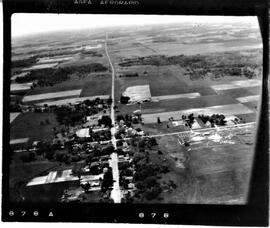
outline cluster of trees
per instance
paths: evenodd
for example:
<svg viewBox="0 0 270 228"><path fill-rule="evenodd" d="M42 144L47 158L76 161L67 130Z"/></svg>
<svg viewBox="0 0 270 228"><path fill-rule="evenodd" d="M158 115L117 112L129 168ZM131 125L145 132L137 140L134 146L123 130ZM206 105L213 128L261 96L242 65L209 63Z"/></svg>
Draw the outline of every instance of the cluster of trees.
<svg viewBox="0 0 270 228"><path fill-rule="evenodd" d="M148 200L152 200L158 197L161 192L162 188L161 190L160 184L158 180L159 179L158 175L161 171L160 167L157 165L147 162L147 158L141 158L139 159L141 160L135 162L135 166L136 172L134 177L135 179L136 186L138 190L138 195L144 197ZM167 170L164 169L163 172L165 173ZM137 159L138 160L138 156Z"/></svg>
<svg viewBox="0 0 270 228"><path fill-rule="evenodd" d="M129 74L119 75L119 77L138 77L139 76L138 73L133 73Z"/></svg>
<svg viewBox="0 0 270 228"><path fill-rule="evenodd" d="M127 104L130 99L130 97L121 95L120 99L120 103L123 104Z"/></svg>
<svg viewBox="0 0 270 228"><path fill-rule="evenodd" d="M10 105L10 110L9 108L10 112L21 112L21 108L18 102L11 102Z"/></svg>
<svg viewBox="0 0 270 228"><path fill-rule="evenodd" d="M59 123L64 125L69 126L67 125L75 126L75 124L83 122L85 119L85 114L83 111L83 110L78 109L74 109L68 106L60 106L55 109L56 118Z"/></svg>
<svg viewBox="0 0 270 228"><path fill-rule="evenodd" d="M188 116L184 115L182 115L182 119L185 120L187 125L191 128L193 123L194 123L195 120L194 115L193 113L189 114Z"/></svg>
<svg viewBox="0 0 270 228"><path fill-rule="evenodd" d="M116 119L119 123L122 119L125 123L126 125L126 122L132 122L132 115L128 114L124 115L120 114L118 114L116 118Z"/></svg>
<svg viewBox="0 0 270 228"><path fill-rule="evenodd" d="M133 122L134 124L137 122L134 122L134 118L135 120L134 116L133 116L129 114L124 115L120 114L118 114L116 118L116 120L117 122L124 121L124 123L127 127L131 127L132 125ZM137 117L140 118L141 121L141 117L139 114Z"/></svg>
<svg viewBox="0 0 270 228"><path fill-rule="evenodd" d="M58 111L62 109L75 110L78 112L82 112L86 115L84 116L88 116L96 114L101 111L105 111L111 103L111 98L109 98L105 100L99 98L95 98L97 99L91 100L88 99L78 104L72 105L73 104L66 105L62 105L60 106L56 105L52 105L48 106L46 103L42 108L40 107L34 106L30 107L30 109L31 111L39 113L44 112L54 112ZM16 104L20 105L18 101Z"/></svg>
<svg viewBox="0 0 270 228"><path fill-rule="evenodd" d="M85 55L89 55L95 57L102 57L103 55L102 54L92 50L82 50L81 53Z"/></svg>
<svg viewBox="0 0 270 228"><path fill-rule="evenodd" d="M21 160L26 163L27 162L31 162L36 160L37 158L36 154L34 153L36 152L27 152L23 154L20 156L20 158Z"/></svg>
<svg viewBox="0 0 270 228"><path fill-rule="evenodd" d="M35 85L37 85L41 87L48 86L52 86L55 84L68 80L70 77L70 75L75 73L82 74L94 72L98 72L107 71L107 67L106 67L99 63L91 63L87 65L76 66L72 66L57 68L51 68L45 69L33 70L28 74L25 76L16 78L15 81L18 83L25 83L35 81L37 81Z"/></svg>
<svg viewBox="0 0 270 228"><path fill-rule="evenodd" d="M106 192L113 184L113 179L112 168L110 167L108 167L106 172L104 174L103 179L101 184L101 188L102 192Z"/></svg>
<svg viewBox="0 0 270 228"><path fill-rule="evenodd" d="M204 124L208 121L210 122L213 127L213 124L220 125L225 125L226 123L225 117L226 118L223 114L213 114L212 116L204 115L199 115L198 118L201 119Z"/></svg>
<svg viewBox="0 0 270 228"><path fill-rule="evenodd" d="M140 152L135 153L133 158L133 162L136 171L134 177L136 186L138 190L136 194L139 197L145 198L147 200L152 200L158 198L159 194L161 193L162 189L158 180L160 178L160 174L165 173L169 171L168 165L165 163L159 164L151 161L149 153L144 150L147 148L157 144L154 138L150 138L147 140L143 139L138 142L137 146L140 148Z"/></svg>
<svg viewBox="0 0 270 228"><path fill-rule="evenodd" d="M102 118L98 120L98 124L99 126L104 125L106 127L111 127L112 125L112 121L110 117L110 116L105 115L101 117Z"/></svg>
<svg viewBox="0 0 270 228"><path fill-rule="evenodd" d="M187 69L191 79L193 80L203 78L209 74L214 75L215 78L219 78L226 75L235 76L239 76L243 75L249 78L252 78L256 76L254 69L259 67L259 65L254 63L252 55L248 56L243 56L232 53L226 53L222 55L212 56L197 55L189 56L181 55L175 56L155 55L143 57L127 59L119 64L120 66L125 67L136 65L154 65L158 66L169 65L175 65L177 64Z"/></svg>
<svg viewBox="0 0 270 228"><path fill-rule="evenodd" d="M12 68L27 67L32 65L36 63L37 62L36 57L30 57L26 59L13 60L12 63Z"/></svg>
<svg viewBox="0 0 270 228"><path fill-rule="evenodd" d="M154 65L159 66L164 65L168 65L170 64L165 55L150 55L150 56L134 58L127 59L126 60L118 64L122 67L127 67L135 65Z"/></svg>

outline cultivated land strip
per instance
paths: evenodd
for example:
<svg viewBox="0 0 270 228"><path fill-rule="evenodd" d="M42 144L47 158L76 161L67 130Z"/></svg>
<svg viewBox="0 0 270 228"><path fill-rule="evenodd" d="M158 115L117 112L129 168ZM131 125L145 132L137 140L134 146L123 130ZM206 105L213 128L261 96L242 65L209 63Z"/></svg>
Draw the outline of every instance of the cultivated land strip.
<svg viewBox="0 0 270 228"><path fill-rule="evenodd" d="M27 102L41 100L51 99L63 97L72 96L79 96L81 92L81 89L77 90L72 90L59 92L47 93L32 95L28 95L23 98L23 102Z"/></svg>
<svg viewBox="0 0 270 228"><path fill-rule="evenodd" d="M259 95L250 95L252 96L239 97L235 99L242 103L251 102L255 101L259 101L259 100L261 96Z"/></svg>
<svg viewBox="0 0 270 228"><path fill-rule="evenodd" d="M152 96L151 98L153 101L158 100L156 101L163 100L167 100L181 98L196 98L202 96L198 93L197 92L193 93L188 93L176 94L170 95L156 96Z"/></svg>
<svg viewBox="0 0 270 228"><path fill-rule="evenodd" d="M10 113L10 123L12 123L20 114L20 112L16 112L14 113Z"/></svg>

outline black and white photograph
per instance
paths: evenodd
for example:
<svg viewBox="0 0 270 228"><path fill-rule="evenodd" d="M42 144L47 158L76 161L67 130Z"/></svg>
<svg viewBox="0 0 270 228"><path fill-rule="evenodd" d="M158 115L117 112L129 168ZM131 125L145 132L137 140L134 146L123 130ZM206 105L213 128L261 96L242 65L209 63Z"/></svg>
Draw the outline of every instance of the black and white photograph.
<svg viewBox="0 0 270 228"><path fill-rule="evenodd" d="M105 203L182 204L197 204L246 205L254 155L254 146L261 95L262 75L262 40L257 17L160 15L37 14L17 13L11 17L11 66L10 89L10 137L11 159L9 167L9 181L10 201L17 202Z"/></svg>

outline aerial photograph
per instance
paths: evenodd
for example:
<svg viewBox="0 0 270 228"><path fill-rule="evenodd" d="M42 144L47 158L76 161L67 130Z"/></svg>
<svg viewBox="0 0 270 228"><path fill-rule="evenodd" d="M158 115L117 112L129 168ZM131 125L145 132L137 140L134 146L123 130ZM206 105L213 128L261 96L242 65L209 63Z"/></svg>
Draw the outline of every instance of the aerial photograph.
<svg viewBox="0 0 270 228"><path fill-rule="evenodd" d="M262 41L257 17L142 15L140 15L17 14L11 16L11 35L10 114L9 151L10 155L9 172L9 198L10 202L89 203L170 204L247 204L251 174L253 165L262 80Z"/></svg>

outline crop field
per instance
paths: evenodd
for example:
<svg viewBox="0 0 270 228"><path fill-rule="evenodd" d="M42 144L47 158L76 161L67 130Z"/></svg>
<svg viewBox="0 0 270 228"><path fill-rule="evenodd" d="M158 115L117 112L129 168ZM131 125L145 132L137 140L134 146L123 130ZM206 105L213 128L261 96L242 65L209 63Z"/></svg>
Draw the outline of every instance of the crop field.
<svg viewBox="0 0 270 228"><path fill-rule="evenodd" d="M80 95L81 91L82 90L71 90L69 91L64 91L60 92L48 93L32 95L28 95L23 98L23 102L28 102L42 100L47 100L56 98L69 97L76 97Z"/></svg>
<svg viewBox="0 0 270 228"><path fill-rule="evenodd" d="M29 139L30 138L18 138L20 139L16 139L10 140L10 144L13 145L11 144L16 144L27 143Z"/></svg>
<svg viewBox="0 0 270 228"><path fill-rule="evenodd" d="M31 67L28 67L21 70L23 71L27 71L36 70L50 68L56 67L58 64L59 63L45 63L47 64L43 63L45 64L38 64Z"/></svg>
<svg viewBox="0 0 270 228"><path fill-rule="evenodd" d="M11 83L10 91L13 92L27 91L30 90L32 83L14 84L16 83L12 84Z"/></svg>

